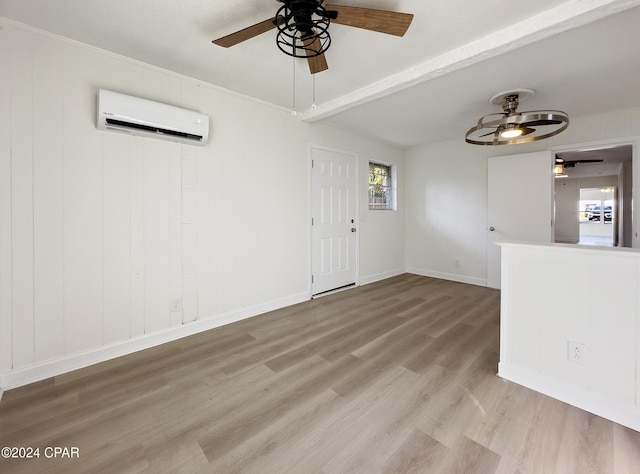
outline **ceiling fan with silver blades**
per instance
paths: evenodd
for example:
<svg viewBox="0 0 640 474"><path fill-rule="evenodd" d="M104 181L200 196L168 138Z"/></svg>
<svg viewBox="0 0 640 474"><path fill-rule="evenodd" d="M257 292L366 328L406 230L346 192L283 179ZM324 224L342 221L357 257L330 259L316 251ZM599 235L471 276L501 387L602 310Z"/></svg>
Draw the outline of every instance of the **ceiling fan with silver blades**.
<svg viewBox="0 0 640 474"><path fill-rule="evenodd" d="M494 113L486 115L480 118L475 126L468 130L465 136L465 142L476 145L498 145L527 143L551 137L565 130L569 124L569 117L565 112L554 110L539 110L523 112L517 112L519 102L535 93L533 89L517 89L499 93L493 96L488 102L502 106L503 113Z"/></svg>
<svg viewBox="0 0 640 474"><path fill-rule="evenodd" d="M404 36L413 18L411 14L349 6L324 4L324 0L277 0L284 4L277 11L274 17L214 40L214 44L227 48L238 44L273 29L277 28L276 44L281 51L290 56L307 59L311 75L329 69L324 55L331 43L331 38L328 30L330 22L397 36Z"/></svg>

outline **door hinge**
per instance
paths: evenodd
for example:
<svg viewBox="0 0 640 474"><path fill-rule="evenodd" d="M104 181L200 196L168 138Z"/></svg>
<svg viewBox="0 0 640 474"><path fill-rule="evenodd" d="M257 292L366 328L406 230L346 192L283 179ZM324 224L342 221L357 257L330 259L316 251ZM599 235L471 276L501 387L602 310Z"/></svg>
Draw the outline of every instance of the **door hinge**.
<svg viewBox="0 0 640 474"><path fill-rule="evenodd" d="M312 160L311 163L311 167L314 168L314 160Z"/></svg>
<svg viewBox="0 0 640 474"><path fill-rule="evenodd" d="M311 224L313 227L314 223L314 219L312 216L311 220Z"/></svg>
<svg viewBox="0 0 640 474"><path fill-rule="evenodd" d="M311 278L312 281L311 281L313 285L314 281L314 277L313 274Z"/></svg>

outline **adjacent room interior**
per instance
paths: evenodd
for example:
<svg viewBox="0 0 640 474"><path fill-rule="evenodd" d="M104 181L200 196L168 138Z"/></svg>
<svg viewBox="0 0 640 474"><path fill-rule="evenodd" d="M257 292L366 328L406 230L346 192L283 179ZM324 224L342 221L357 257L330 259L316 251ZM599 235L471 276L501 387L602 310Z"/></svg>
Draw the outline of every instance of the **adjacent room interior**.
<svg viewBox="0 0 640 474"><path fill-rule="evenodd" d="M631 145L612 145L601 148L570 151L556 154L554 175L555 181L554 193L556 222L554 242L590 245L633 247L633 153Z"/></svg>

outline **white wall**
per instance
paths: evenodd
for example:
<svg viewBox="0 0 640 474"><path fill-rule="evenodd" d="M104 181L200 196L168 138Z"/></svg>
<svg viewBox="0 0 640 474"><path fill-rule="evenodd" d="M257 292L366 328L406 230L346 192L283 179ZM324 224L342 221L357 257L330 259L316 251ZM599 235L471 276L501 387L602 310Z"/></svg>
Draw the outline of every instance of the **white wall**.
<svg viewBox="0 0 640 474"><path fill-rule="evenodd" d="M486 281L486 270L485 229L487 210L487 147L473 147L457 140L409 150L407 154L406 169L407 188L406 192L407 210L406 251L408 272L483 285ZM457 260L460 267L454 266Z"/></svg>
<svg viewBox="0 0 640 474"><path fill-rule="evenodd" d="M579 210L580 190L577 179L564 178L554 180L555 221L554 229L555 233L555 242L568 243L578 243L580 239L579 222Z"/></svg>
<svg viewBox="0 0 640 474"><path fill-rule="evenodd" d="M486 247L487 157L546 150L559 150L576 145L587 145L595 143L632 143L637 154L638 135L640 131L640 108L632 108L609 113L572 119L571 124L566 131L550 139L525 145L489 147L471 145L464 142L462 130L459 139L411 149L406 153L407 201L406 260L407 270L415 273L445 278L482 285L486 284ZM639 186L636 178L634 182L636 199ZM455 260L460 260L460 267L454 267ZM517 196L513 199L525 199L527 196Z"/></svg>
<svg viewBox="0 0 640 474"><path fill-rule="evenodd" d="M640 250L623 248L592 248L573 245L505 243L502 247L501 341L499 375L503 377L634 429L640 431L640 307L637 296L640 286ZM584 357L580 363L568 360L568 341L582 344Z"/></svg>
<svg viewBox="0 0 640 474"><path fill-rule="evenodd" d="M360 137L303 123L288 111L249 99L192 79L3 20L0 30L0 251L0 388L9 388L309 298L310 251L309 230L309 143L313 140L359 153L363 161L370 156L403 164L403 152ZM211 117L210 141L204 148L95 130L96 94L101 87L201 111ZM403 245L390 245L389 222L368 222L361 230L361 277L365 280L404 270ZM404 211L389 216L402 229ZM171 302L182 298L181 310L171 311ZM387 248L378 259L371 249ZM360 187L366 197L366 177Z"/></svg>

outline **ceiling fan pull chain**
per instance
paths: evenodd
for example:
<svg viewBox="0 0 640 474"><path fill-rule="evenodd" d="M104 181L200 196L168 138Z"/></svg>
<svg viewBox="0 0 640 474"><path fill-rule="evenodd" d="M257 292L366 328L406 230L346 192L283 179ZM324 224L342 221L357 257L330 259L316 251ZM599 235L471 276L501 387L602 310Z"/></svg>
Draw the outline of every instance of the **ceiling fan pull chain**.
<svg viewBox="0 0 640 474"><path fill-rule="evenodd" d="M292 74L293 84L292 89L293 97L293 101L292 99L294 113L297 112L296 101L296 67L295 56L292 60L293 73Z"/></svg>

